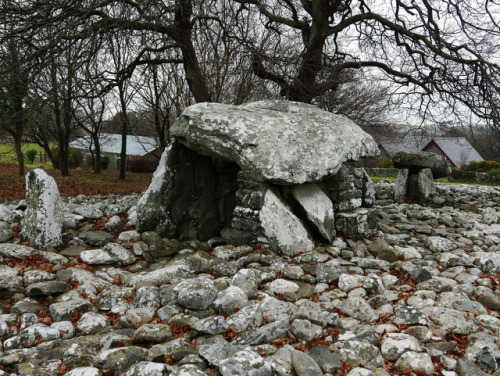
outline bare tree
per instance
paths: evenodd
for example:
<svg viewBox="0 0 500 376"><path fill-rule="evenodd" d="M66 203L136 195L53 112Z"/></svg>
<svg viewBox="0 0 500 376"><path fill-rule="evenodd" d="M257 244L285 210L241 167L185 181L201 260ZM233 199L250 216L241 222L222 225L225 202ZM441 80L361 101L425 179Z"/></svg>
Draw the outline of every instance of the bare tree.
<svg viewBox="0 0 500 376"><path fill-rule="evenodd" d="M500 68L498 64L499 50L500 25L497 21L500 11L500 3L486 0L462 1L448 0L444 1L424 0L411 1L395 0L388 3L366 0L278 0L274 1L254 0L234 0L241 5L241 12L257 12L261 15L262 27L275 31L282 39L292 39L297 47L282 64L272 51L254 48L254 72L260 77L274 83L280 87L283 95L294 100L309 102L326 92L338 90L344 73L349 70L364 70L381 72L379 76L405 88L396 93L406 95L411 94L421 113L430 116L429 107L436 102L446 102L449 108L457 112L463 107L477 117L498 126L500 122L499 110ZM284 69L283 64L289 65L289 69Z"/></svg>
<svg viewBox="0 0 500 376"><path fill-rule="evenodd" d="M24 177L24 159L21 147L26 126L26 100L28 93L29 70L23 63L21 49L12 39L4 48L0 50L0 74L0 129L12 137L14 141L16 156L19 168L19 175Z"/></svg>
<svg viewBox="0 0 500 376"><path fill-rule="evenodd" d="M90 152L92 161L93 172L97 173L101 173L101 154L100 137L104 124L104 119L109 108L109 93L104 93L99 82L94 79L102 63L100 60L100 54L96 51L94 57L86 63L79 73L78 78L78 92L75 98L75 106L73 116L77 125L91 138Z"/></svg>

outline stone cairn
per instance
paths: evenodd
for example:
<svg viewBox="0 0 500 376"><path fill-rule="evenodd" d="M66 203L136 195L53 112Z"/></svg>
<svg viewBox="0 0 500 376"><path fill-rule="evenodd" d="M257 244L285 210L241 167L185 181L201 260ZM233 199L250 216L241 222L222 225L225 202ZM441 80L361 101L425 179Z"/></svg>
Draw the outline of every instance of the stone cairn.
<svg viewBox="0 0 500 376"><path fill-rule="evenodd" d="M444 157L434 153L426 152L398 152L393 158L394 167L399 168L397 179L394 191L395 201L401 203L407 200L417 200L424 204L436 191L433 179L437 179L451 175L451 169Z"/></svg>
<svg viewBox="0 0 500 376"><path fill-rule="evenodd" d="M376 199L373 183L359 162L360 158L378 155L378 148L373 138L348 119L302 103L278 101L261 101L238 106L204 103L188 107L170 129L174 140L165 151L149 188L139 201L137 209L137 230L142 231L157 231L162 237L206 240L221 235L234 244L267 244L283 253L292 255L313 249L315 241L329 244L337 234L354 239L369 236L376 227L376 214L369 209Z"/></svg>

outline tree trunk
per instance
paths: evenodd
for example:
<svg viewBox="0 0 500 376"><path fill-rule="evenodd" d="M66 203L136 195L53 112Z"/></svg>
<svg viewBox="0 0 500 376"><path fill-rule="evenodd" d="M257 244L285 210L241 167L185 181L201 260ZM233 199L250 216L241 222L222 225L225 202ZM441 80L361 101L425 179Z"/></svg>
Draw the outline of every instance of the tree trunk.
<svg viewBox="0 0 500 376"><path fill-rule="evenodd" d="M93 133L91 136L93 140L94 144L95 157L94 158L93 165L93 169L94 173L101 173L101 160L100 162L101 156L100 146L99 142L98 135Z"/></svg>
<svg viewBox="0 0 500 376"><path fill-rule="evenodd" d="M178 4L174 22L175 26L174 31L171 36L179 45L182 55L183 65L185 72L188 85L191 92L198 103L203 102L211 102L213 101L205 82L197 57L195 49L192 42L192 28L191 17L193 12L192 5L192 0L180 0Z"/></svg>
<svg viewBox="0 0 500 376"><path fill-rule="evenodd" d="M24 176L25 173L24 158L22 151L22 134L17 133L14 137L15 148L17 161L18 163L18 168L19 176Z"/></svg>
<svg viewBox="0 0 500 376"><path fill-rule="evenodd" d="M125 95L125 89L121 83L118 88L119 88L119 92L121 111L121 115L122 131L120 159L119 174L119 179L124 180L126 176L126 170L125 172L126 164L126 155L127 141L128 127L129 129L128 122L127 109Z"/></svg>

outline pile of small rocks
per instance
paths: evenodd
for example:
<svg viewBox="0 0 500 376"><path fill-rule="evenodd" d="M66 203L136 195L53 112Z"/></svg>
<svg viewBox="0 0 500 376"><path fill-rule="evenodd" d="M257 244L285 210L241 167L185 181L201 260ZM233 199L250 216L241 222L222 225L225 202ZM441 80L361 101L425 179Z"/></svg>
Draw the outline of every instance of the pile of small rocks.
<svg viewBox="0 0 500 376"><path fill-rule="evenodd" d="M205 242L166 239L151 231L139 233L135 230L135 206L140 196L79 197L63 200L63 246L61 250L50 248L43 250L19 242L19 228L26 207L23 201L0 204L0 304L4 312L0 316L0 375L125 375L129 376L184 375L347 375L351 376L416 375L470 376L491 374L500 375L500 297L499 286L500 264L500 188L437 185L437 193L427 206L393 202L394 183L382 181L375 185L377 196L375 207L379 214L379 230L373 238L356 241L335 238L330 245L317 245L313 251L289 256L274 253L266 248L223 244L221 238Z"/></svg>

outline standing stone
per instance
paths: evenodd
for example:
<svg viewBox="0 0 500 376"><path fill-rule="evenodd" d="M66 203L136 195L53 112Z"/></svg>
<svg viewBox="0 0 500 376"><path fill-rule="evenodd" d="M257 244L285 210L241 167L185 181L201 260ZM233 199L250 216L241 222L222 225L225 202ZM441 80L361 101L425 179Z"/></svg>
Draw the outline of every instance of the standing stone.
<svg viewBox="0 0 500 376"><path fill-rule="evenodd" d="M419 171L418 176L418 182L419 198L421 202L426 202L430 196L436 193L436 188L433 181L433 176L432 172L430 168L426 168Z"/></svg>
<svg viewBox="0 0 500 376"><path fill-rule="evenodd" d="M26 203L27 207L22 226L21 238L33 244L39 248L46 248L50 246L56 247L62 244L62 225L63 221L61 208L62 206L58 188L55 180L44 171L40 169L36 169L26 173Z"/></svg>
<svg viewBox="0 0 500 376"><path fill-rule="evenodd" d="M410 169L400 169L398 172L397 180L396 181L394 191L394 197L395 201L399 203L403 203L405 200L408 188L409 170Z"/></svg>
<svg viewBox="0 0 500 376"><path fill-rule="evenodd" d="M368 174L365 170L366 169L362 169L363 175L362 180L363 184L363 188L362 190L363 194L362 199L362 203L363 207L371 207L374 205L376 198L376 193L374 184L372 180Z"/></svg>
<svg viewBox="0 0 500 376"><path fill-rule="evenodd" d="M286 255L293 256L297 253L311 251L315 244L309 239L307 230L300 221L289 209L272 190L267 190L264 200L264 204L260 212L260 220L266 236L268 237L271 246L274 250L281 251Z"/></svg>
<svg viewBox="0 0 500 376"><path fill-rule="evenodd" d="M292 194L302 207L306 213L307 217L315 226L321 235L326 238L330 242L332 242L335 235L335 221L333 205L330 199L317 184L312 183L308 184L305 184L293 186L291 189Z"/></svg>
<svg viewBox="0 0 500 376"><path fill-rule="evenodd" d="M153 176L151 183L146 191L142 196L138 202L136 211L137 215L137 230L141 232L147 230L157 230L157 224L166 221L168 198L167 194L172 184L172 172L169 167L173 146L171 143L164 151L162 155L158 166Z"/></svg>

